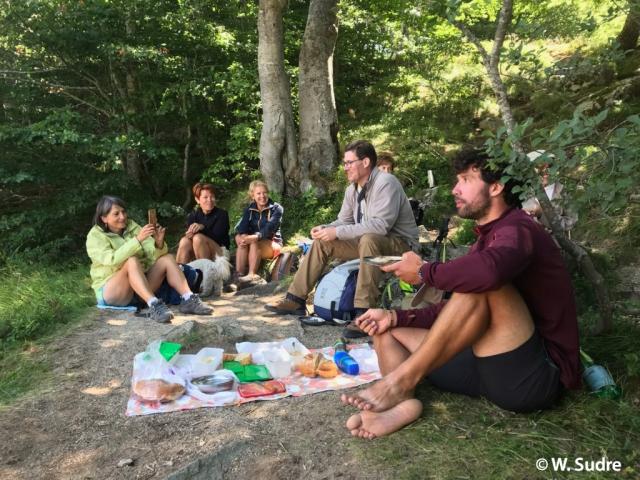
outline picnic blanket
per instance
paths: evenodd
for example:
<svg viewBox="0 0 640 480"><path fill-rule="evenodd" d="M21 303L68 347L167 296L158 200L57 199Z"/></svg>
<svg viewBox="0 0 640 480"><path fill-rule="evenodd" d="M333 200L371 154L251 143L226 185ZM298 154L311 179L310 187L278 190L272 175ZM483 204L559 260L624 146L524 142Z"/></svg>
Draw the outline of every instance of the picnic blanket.
<svg viewBox="0 0 640 480"><path fill-rule="evenodd" d="M285 393L249 398L242 398L235 392L223 392L227 395L221 395L217 398L212 400L203 400L187 394L174 401L166 403L141 401L132 391L127 404L126 416L135 416L165 413L198 408L232 406L262 400L278 400L289 396L296 397L332 390L341 390L367 384L382 377L378 369L369 373L364 373L354 376L341 373L336 377L329 379L319 377L313 378L306 377L298 372L283 378L278 378L286 387ZM326 347L315 351L319 351L332 359L334 351L332 347ZM375 354L368 344L354 345L351 350L360 349L368 349Z"/></svg>

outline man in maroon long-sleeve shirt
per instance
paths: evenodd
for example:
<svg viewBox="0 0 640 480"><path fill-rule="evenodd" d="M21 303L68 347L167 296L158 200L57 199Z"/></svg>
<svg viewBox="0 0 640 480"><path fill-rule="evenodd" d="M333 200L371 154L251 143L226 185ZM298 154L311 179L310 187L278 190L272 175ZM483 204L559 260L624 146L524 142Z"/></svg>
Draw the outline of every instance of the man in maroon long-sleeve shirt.
<svg viewBox="0 0 640 480"><path fill-rule="evenodd" d="M357 321L358 325L373 337L384 379L356 395L342 395L343 402L357 407L362 411L348 419L347 426L353 435L368 438L388 434L401 428L421 416L422 405L414 396L414 388L425 376L435 386L448 391L486 398L505 409L520 412L549 408L564 388L580 387L578 333L575 303L571 281L558 248L548 233L519 208L519 200L511 191L512 185L499 183L503 172L489 166L487 155L474 150L465 150L453 161L458 177L453 192L459 216L476 220L478 239L466 256L445 263L425 262L411 251L403 255L403 260L384 269L413 284L424 283L440 289L454 292L450 300L422 310L404 311L370 310Z"/></svg>

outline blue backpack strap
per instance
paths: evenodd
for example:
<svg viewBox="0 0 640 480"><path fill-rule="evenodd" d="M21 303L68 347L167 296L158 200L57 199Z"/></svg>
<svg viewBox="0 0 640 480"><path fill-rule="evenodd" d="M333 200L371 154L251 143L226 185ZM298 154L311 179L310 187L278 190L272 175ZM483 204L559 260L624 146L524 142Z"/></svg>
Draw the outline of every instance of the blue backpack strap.
<svg viewBox="0 0 640 480"><path fill-rule="evenodd" d="M354 303L355 292L357 283L357 279L359 271L357 269L350 272L344 286L344 289L341 296L338 308L342 315L344 320L351 320L355 308ZM348 315L348 319L344 317Z"/></svg>

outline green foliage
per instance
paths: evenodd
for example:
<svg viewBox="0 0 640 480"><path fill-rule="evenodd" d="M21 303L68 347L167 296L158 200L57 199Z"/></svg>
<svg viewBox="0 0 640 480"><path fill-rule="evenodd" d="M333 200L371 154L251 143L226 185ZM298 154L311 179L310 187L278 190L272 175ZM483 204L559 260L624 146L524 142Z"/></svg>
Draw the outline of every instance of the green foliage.
<svg viewBox="0 0 640 480"><path fill-rule="evenodd" d="M282 201L284 212L282 227L283 237L288 244L294 243L296 238L301 237L308 237L312 227L328 223L334 220L337 216L340 207L344 192L337 192L318 198L314 190L310 190L304 194L299 198L294 199L286 198Z"/></svg>
<svg viewBox="0 0 640 480"><path fill-rule="evenodd" d="M477 237L474 231L475 223L473 220L463 219L458 226L455 233L452 238L453 242L458 245L469 245L475 242Z"/></svg>

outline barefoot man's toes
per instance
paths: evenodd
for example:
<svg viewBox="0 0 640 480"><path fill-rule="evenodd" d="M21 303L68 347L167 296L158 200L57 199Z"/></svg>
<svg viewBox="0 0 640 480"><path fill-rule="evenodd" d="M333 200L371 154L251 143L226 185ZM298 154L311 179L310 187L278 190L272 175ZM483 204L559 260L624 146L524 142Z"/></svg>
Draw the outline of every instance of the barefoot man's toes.
<svg viewBox="0 0 640 480"><path fill-rule="evenodd" d="M403 401L413 397L413 390L408 391L400 389L393 381L389 381L387 376L371 386L353 395L342 394L343 403L352 405L363 411L369 411L380 412L385 411L397 405Z"/></svg>
<svg viewBox="0 0 640 480"><path fill-rule="evenodd" d="M341 398L342 402L346 405L350 405L362 410L368 410L372 408L372 405L358 396L359 395L350 395L342 394Z"/></svg>
<svg viewBox="0 0 640 480"><path fill-rule="evenodd" d="M422 403L416 399L410 399L402 402L391 409L381 412L363 411L353 415L348 419L346 425L353 436L369 439L391 434L418 419L422 411Z"/></svg>

